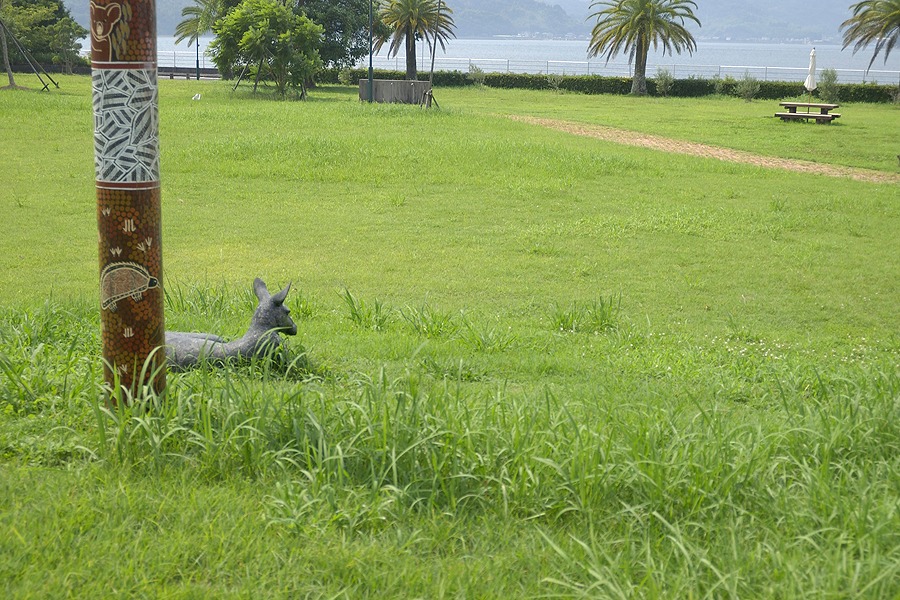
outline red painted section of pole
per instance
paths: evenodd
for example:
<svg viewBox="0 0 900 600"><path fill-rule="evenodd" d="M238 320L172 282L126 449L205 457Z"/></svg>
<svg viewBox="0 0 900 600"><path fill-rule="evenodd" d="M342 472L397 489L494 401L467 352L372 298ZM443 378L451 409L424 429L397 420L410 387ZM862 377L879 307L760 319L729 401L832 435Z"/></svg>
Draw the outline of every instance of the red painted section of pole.
<svg viewBox="0 0 900 600"><path fill-rule="evenodd" d="M149 384L159 393L165 388L165 374L161 212L159 169L158 103L155 0L94 0L90 2L92 83L100 277L101 325L105 378L111 388L117 384L137 395Z"/></svg>

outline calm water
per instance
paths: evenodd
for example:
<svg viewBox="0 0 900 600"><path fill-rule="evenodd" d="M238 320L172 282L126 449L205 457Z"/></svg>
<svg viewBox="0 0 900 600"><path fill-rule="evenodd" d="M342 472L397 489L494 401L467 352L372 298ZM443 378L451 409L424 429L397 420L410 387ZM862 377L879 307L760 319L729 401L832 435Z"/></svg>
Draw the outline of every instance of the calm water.
<svg viewBox="0 0 900 600"><path fill-rule="evenodd" d="M435 69L468 71L470 63L486 71L618 75L628 76L631 72L626 57L617 56L607 64L602 58L587 59L587 40L489 39L485 40L457 39L449 42L446 52L438 51L435 62ZM699 41L697 53L665 56L652 53L649 58L648 75L655 74L658 68L665 68L681 79L691 76L708 77L715 75L740 77L746 72L760 79L777 80L804 79L808 68L811 45L707 42ZM900 83L900 49L894 52L886 64L880 56L869 73L864 74L871 56L871 52L862 52L855 55L837 45L817 45L817 69L833 68L838 71L840 82L877 81L881 83ZM194 65L194 47L188 48L185 42L177 46L172 36L159 36L158 41L159 63L163 66L189 67ZM373 59L376 68L405 69L404 57L389 58L384 51ZM419 69L426 71L430 68L430 56L424 43L419 49ZM201 45L201 62L211 66L202 53L212 38L202 38ZM360 66L369 64L367 57Z"/></svg>

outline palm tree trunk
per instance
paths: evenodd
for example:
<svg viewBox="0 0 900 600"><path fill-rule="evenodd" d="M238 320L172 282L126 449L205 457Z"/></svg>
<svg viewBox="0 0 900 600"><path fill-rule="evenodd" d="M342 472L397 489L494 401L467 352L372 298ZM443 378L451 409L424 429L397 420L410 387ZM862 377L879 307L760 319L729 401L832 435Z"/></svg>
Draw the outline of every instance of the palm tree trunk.
<svg viewBox="0 0 900 600"><path fill-rule="evenodd" d="M407 28L406 37L406 80L417 80L416 47L415 32L411 26Z"/></svg>
<svg viewBox="0 0 900 600"><path fill-rule="evenodd" d="M10 87L15 87L16 85L10 63L6 36L4 27L0 25L0 51L2 51L3 64L5 68L8 78Z"/></svg>
<svg viewBox="0 0 900 600"><path fill-rule="evenodd" d="M631 94L636 95L647 95L646 76L647 60L649 48L649 42L641 32L638 36L636 49L635 66Z"/></svg>

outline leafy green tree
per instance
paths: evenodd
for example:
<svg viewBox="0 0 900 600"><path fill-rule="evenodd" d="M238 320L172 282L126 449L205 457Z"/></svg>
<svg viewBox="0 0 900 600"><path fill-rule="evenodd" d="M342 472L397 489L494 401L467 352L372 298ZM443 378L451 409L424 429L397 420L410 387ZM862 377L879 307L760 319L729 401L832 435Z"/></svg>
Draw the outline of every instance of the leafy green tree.
<svg viewBox="0 0 900 600"><path fill-rule="evenodd" d="M58 21L49 27L48 31L50 35L49 48L52 53L52 62L62 66L66 74L71 74L75 65L87 62L79 55L83 45L78 41L87 36L89 32L70 18Z"/></svg>
<svg viewBox="0 0 900 600"><path fill-rule="evenodd" d="M600 9L591 15L597 22L592 31L588 50L589 56L605 55L607 61L621 52L628 52L630 61L634 62L634 73L631 94L647 95L646 77L647 58L651 43L654 49L662 48L664 52L679 53L685 48L691 54L696 48L696 42L686 27L686 21L694 21L699 27L700 23L691 10L698 6L691 0L599 0L591 4L591 8Z"/></svg>
<svg viewBox="0 0 900 600"><path fill-rule="evenodd" d="M11 41L7 33L19 39L20 43L28 43L27 37L33 37L33 31L40 23L51 19L53 13L48 7L37 4L24 6L20 6L13 0L0 0L0 20L2 24L0 28L0 51L9 82L8 86L12 88L17 87L11 65L11 47L16 53L20 54L15 46L11 46ZM20 60L25 63L25 57L21 56Z"/></svg>
<svg viewBox="0 0 900 600"><path fill-rule="evenodd" d="M322 36L322 28L304 16L294 14L292 10L278 0L245 0L212 26L217 38L210 44L210 52L219 70L224 73L253 68L257 80L253 90L264 75L273 82L279 95L284 98L289 89L298 90L302 99L306 97L306 84L323 65L318 52Z"/></svg>
<svg viewBox="0 0 900 600"><path fill-rule="evenodd" d="M340 69L354 66L362 57L367 55L369 50L368 30L369 26L369 0L299 0L297 10L319 25L323 26L324 31L323 42L319 52L326 67ZM376 27L381 27L375 32L387 35L384 26L375 22Z"/></svg>
<svg viewBox="0 0 900 600"><path fill-rule="evenodd" d="M80 58L79 51L82 47L78 40L86 36L88 31L75 23L65 5L56 0L0 0L0 18L9 30L40 64L61 64L69 71L73 65L84 61ZM11 56L18 56L18 51L5 34L4 30L0 26L0 55L11 86L16 85L11 68ZM25 57L18 57L23 63Z"/></svg>
<svg viewBox="0 0 900 600"><path fill-rule="evenodd" d="M841 24L841 29L845 29L843 36L843 49L853 44L853 54L874 42L874 52L868 68L870 69L879 54L883 51L885 63L892 50L900 40L900 0L865 0L851 6L852 16Z"/></svg>
<svg viewBox="0 0 900 600"><path fill-rule="evenodd" d="M452 16L452 11L445 2L437 0L381 0L379 8L379 19L388 28L388 34L381 33L376 43L376 49L380 49L390 38L389 56L396 56L402 48L405 49L406 65L406 80L417 80L416 49L416 40L424 38L430 47L436 42L443 49L450 38L455 36L455 26Z"/></svg>

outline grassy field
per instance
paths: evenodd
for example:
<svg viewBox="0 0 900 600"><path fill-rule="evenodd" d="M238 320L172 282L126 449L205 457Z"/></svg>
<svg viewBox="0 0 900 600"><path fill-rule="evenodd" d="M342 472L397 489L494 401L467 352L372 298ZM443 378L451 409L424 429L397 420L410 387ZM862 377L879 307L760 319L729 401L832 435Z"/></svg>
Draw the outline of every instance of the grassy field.
<svg viewBox="0 0 900 600"><path fill-rule="evenodd" d="M480 89L437 90L441 110L359 104L349 88L316 89L307 103L276 102L214 82L160 81L166 315L168 328L241 335L254 305L249 283L258 275L273 287L295 282L288 300L300 330L288 346L287 366L264 363L171 375L165 399L110 412L101 401L90 80L73 76L51 94L0 92L0 401L0 586L6 597L439 598L580 597L601 598L896 598L900 593L900 188L674 155L587 139L514 121L504 115L533 115L606 125L755 152L895 173L900 109L849 104L828 128L774 120L774 103L719 99L642 99Z"/></svg>

